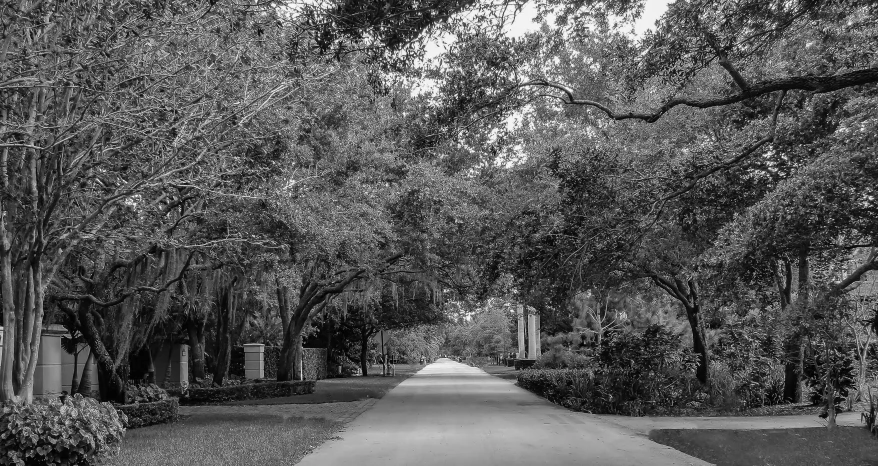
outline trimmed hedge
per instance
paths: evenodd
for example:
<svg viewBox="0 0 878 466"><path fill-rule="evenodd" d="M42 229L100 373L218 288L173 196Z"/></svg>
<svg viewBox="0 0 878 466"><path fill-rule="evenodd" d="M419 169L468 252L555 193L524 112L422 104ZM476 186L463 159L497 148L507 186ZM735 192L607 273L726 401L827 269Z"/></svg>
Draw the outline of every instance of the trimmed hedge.
<svg viewBox="0 0 878 466"><path fill-rule="evenodd" d="M262 399L293 396L313 393L315 389L315 381L288 381L284 382L272 381L260 381L231 386L203 388L189 388L184 396L180 401L185 405L219 403L231 401Z"/></svg>
<svg viewBox="0 0 878 466"><path fill-rule="evenodd" d="M319 380L327 378L326 355L326 348L303 348L303 375L306 380ZM268 379L273 379L277 377L277 369L282 347L276 346L265 346L263 355L264 367L264 377ZM234 346L232 350L229 370L229 374L241 377L245 377L244 360L244 353L243 346Z"/></svg>
<svg viewBox="0 0 878 466"><path fill-rule="evenodd" d="M529 368L533 367L537 360L529 359L515 359L513 365L515 370L520 370Z"/></svg>
<svg viewBox="0 0 878 466"><path fill-rule="evenodd" d="M160 401L122 405L115 406L116 410L123 413L127 416L126 428L131 429L159 424L175 422L178 418L179 402L177 398L169 398Z"/></svg>

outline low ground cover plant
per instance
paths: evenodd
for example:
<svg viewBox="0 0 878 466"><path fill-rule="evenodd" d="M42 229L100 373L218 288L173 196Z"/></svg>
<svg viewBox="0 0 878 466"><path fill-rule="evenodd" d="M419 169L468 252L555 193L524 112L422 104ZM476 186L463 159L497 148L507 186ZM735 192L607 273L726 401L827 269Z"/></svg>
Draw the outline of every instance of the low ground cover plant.
<svg viewBox="0 0 878 466"><path fill-rule="evenodd" d="M0 405L0 451L5 452L0 457L0 465L86 465L97 464L118 454L125 431L124 424L127 420L124 414L119 412L109 403L102 403L78 394L73 396L34 401L30 404L8 402Z"/></svg>
<svg viewBox="0 0 878 466"><path fill-rule="evenodd" d="M170 396L166 390L154 384L145 384L141 385L129 384L126 387L126 403L114 405L117 411L125 414L125 427L130 429L165 423L175 422L178 418L179 404L178 399Z"/></svg>

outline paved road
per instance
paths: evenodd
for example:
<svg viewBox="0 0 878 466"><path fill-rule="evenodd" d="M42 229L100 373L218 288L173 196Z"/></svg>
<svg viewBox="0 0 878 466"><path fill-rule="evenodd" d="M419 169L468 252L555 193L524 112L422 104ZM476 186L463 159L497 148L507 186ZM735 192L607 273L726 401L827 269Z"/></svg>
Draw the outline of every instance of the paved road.
<svg viewBox="0 0 878 466"><path fill-rule="evenodd" d="M493 377L480 370L442 358L400 384L374 406L346 427L339 439L327 442L300 462L300 466L360 465L365 466L461 466L622 465L709 465L703 461L650 441L645 437L623 427L589 416L567 411L515 386L512 382Z"/></svg>

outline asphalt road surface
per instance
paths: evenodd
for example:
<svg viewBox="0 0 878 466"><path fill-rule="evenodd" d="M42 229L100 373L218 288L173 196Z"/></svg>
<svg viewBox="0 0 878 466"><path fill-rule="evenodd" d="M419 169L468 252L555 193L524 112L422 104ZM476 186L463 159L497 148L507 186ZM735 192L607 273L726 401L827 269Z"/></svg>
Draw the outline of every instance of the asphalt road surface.
<svg viewBox="0 0 878 466"><path fill-rule="evenodd" d="M703 461L651 441L643 435L585 414L568 411L516 386L511 382L488 375L484 371L441 358L398 385L374 406L347 426L338 439L327 442L301 461L300 466L356 465L361 466L430 466L593 465L709 465Z"/></svg>

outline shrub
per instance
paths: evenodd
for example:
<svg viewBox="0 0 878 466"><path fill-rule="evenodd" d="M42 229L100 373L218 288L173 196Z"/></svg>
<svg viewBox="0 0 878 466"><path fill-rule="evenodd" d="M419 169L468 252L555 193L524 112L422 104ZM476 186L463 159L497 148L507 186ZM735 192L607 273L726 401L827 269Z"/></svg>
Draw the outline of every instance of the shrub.
<svg viewBox="0 0 878 466"><path fill-rule="evenodd" d="M594 358L588 355L578 352L572 351L559 345L542 354L534 366L535 368L558 369L564 368L577 369L584 369L593 368L596 364Z"/></svg>
<svg viewBox="0 0 878 466"><path fill-rule="evenodd" d="M102 403L78 394L64 399L52 398L28 404L20 403L4 403L0 412L0 451L5 452L0 458L0 465L63 464L89 465L98 463L117 454L125 431L124 424L128 420L109 403Z"/></svg>
<svg viewBox="0 0 878 466"><path fill-rule="evenodd" d="M514 362L514 366L515 370L519 370L531 368L535 365L535 360L527 359L516 359Z"/></svg>
<svg viewBox="0 0 878 466"><path fill-rule="evenodd" d="M182 404L204 404L243 400L282 397L313 393L315 386L315 381L289 381L285 382L273 381L258 382L219 387L201 388L194 388L190 387L181 400Z"/></svg>
<svg viewBox="0 0 878 466"><path fill-rule="evenodd" d="M772 342L761 326L738 324L725 327L720 334L713 353L720 365L710 369L717 373L709 377L711 386L709 390L712 404L728 408L735 407L753 407L778 404L783 402L783 367L777 354L776 342ZM714 386L716 385L733 384L733 386ZM720 397L722 391L728 392Z"/></svg>
<svg viewBox="0 0 878 466"><path fill-rule="evenodd" d="M833 402L836 412L843 411L842 404L856 386L856 377L853 357L848 353L824 344L822 350L818 347L814 360L817 370L809 377L808 382L810 389L810 401L814 404L824 403L828 409L826 397L828 393L833 395ZM827 388L827 380L831 384Z"/></svg>
<svg viewBox="0 0 878 466"><path fill-rule="evenodd" d="M120 405L114 407L126 416L127 420L125 427L130 429L159 424L175 422L178 418L179 402L177 398L170 398L162 400L151 402Z"/></svg>
<svg viewBox="0 0 878 466"><path fill-rule="evenodd" d="M649 412L657 412L680 405L690 400L694 393L691 382L691 376L696 364L696 356L681 345L680 336L660 326L651 326L641 333L626 332L612 336L601 349L599 361L591 361L591 367L579 369L533 369L522 371L518 377L519 385L552 401L577 410L606 414L642 415Z"/></svg>
<svg viewBox="0 0 878 466"><path fill-rule="evenodd" d="M155 384L137 385L130 384L126 386L125 404L142 403L146 403L167 400L169 396L168 392Z"/></svg>

